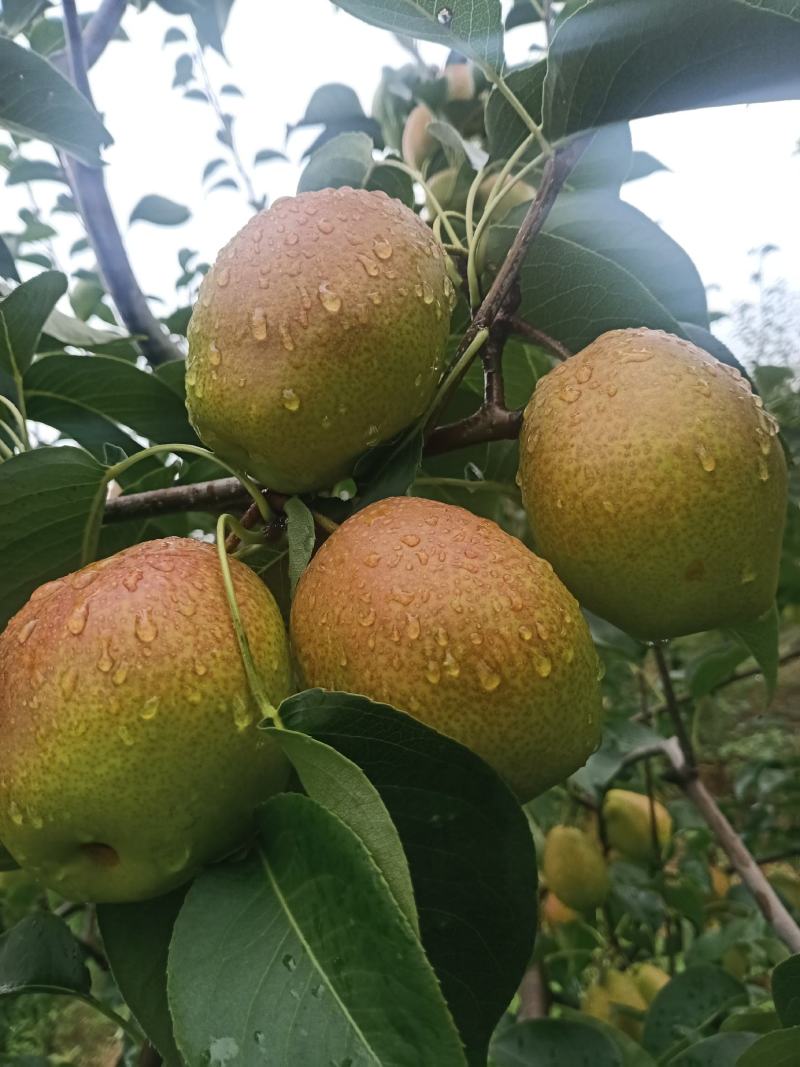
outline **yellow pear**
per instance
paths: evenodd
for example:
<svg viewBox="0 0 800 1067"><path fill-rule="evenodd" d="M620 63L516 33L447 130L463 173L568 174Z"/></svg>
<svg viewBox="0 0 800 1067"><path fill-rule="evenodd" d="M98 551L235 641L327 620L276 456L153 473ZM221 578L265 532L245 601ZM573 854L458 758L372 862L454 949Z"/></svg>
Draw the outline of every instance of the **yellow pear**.
<svg viewBox="0 0 800 1067"><path fill-rule="evenodd" d="M407 207L382 193L344 187L283 198L250 220L222 251L201 286L188 330L189 348L186 378L187 411L200 438L222 457L275 490L292 493L328 488L351 473L356 458L370 447L397 434L425 411L439 383L455 293L447 274L445 253L426 225Z"/></svg>
<svg viewBox="0 0 800 1067"><path fill-rule="evenodd" d="M620 1009L629 1008L642 1013L646 1012L648 1005L633 976L628 972L611 969L602 977L591 984L585 992L582 1001L582 1010L590 1016L615 1026L629 1036L637 1040L641 1037L642 1021Z"/></svg>
<svg viewBox="0 0 800 1067"><path fill-rule="evenodd" d="M609 877L606 863L602 853L593 839L586 833L576 827L556 826L547 834L543 857L543 871L549 889L567 906L581 912L592 911L604 902L609 890Z"/></svg>
<svg viewBox="0 0 800 1067"><path fill-rule="evenodd" d="M540 380L523 416L519 479L536 546L584 606L641 639L655 640L718 627L733 627L759 617L774 601L786 504L787 470L775 423L741 374L686 340L647 328L609 331Z"/></svg>
<svg viewBox="0 0 800 1067"><path fill-rule="evenodd" d="M359 693L407 712L476 752L502 775L522 799L530 799L579 768L600 742L601 709L596 652L578 605L552 572L552 568L494 523L455 506L420 498L386 498L354 514L324 543L299 581L291 613L291 639L304 684Z"/></svg>
<svg viewBox="0 0 800 1067"><path fill-rule="evenodd" d="M540 912L542 922L553 928L580 920L581 916L579 912L568 906L551 891L545 895Z"/></svg>
<svg viewBox="0 0 800 1067"><path fill-rule="evenodd" d="M726 897L731 885L731 879L729 875L716 865L709 866L709 876L713 895L720 900Z"/></svg>
<svg viewBox="0 0 800 1067"><path fill-rule="evenodd" d="M670 980L670 975L661 968L650 962L645 962L636 965L633 970L633 974L637 987L648 1005L653 1001L658 993Z"/></svg>
<svg viewBox="0 0 800 1067"><path fill-rule="evenodd" d="M603 812L608 843L626 858L643 862L654 859L654 847L650 798L646 795L621 789L611 789L604 795ZM668 843L672 832L672 819L667 809L658 800L654 800L656 834L661 850Z"/></svg>
<svg viewBox="0 0 800 1067"><path fill-rule="evenodd" d="M159 895L187 880L203 865L236 848L251 833L253 808L285 785L289 768L275 741L256 729L260 712L250 692L232 624L215 547L185 537L141 543L39 588L0 635L0 839L19 864L45 885L71 900L131 901ZM290 684L288 646L280 614L269 592L250 569L231 559L232 580L256 667L274 705L288 695Z"/></svg>

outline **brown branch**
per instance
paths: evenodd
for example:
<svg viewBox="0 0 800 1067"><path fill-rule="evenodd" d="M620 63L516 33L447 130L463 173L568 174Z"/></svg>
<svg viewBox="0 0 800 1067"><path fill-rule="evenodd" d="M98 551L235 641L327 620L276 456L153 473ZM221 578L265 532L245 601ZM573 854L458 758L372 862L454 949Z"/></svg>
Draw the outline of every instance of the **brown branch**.
<svg viewBox="0 0 800 1067"><path fill-rule="evenodd" d="M82 45L86 66L89 70L97 62L114 36L119 26L127 6L127 0L102 0L101 4L89 20L82 34ZM69 67L68 53L61 51L48 58L49 62L65 73Z"/></svg>
<svg viewBox="0 0 800 1067"><path fill-rule="evenodd" d="M426 455L434 455L466 447L470 445L498 440L514 440L519 436L522 420L522 411L489 411L482 407L478 411L460 421L437 427L427 439L424 451Z"/></svg>
<svg viewBox="0 0 800 1067"><path fill-rule="evenodd" d="M703 817L734 869L753 896L762 914L778 936L792 952L800 952L800 929L770 884L756 861L719 807L715 799L698 776L696 768L687 761L682 745L677 735L660 742L633 750L625 760L625 765L656 755L666 757L672 767L672 776Z"/></svg>
<svg viewBox="0 0 800 1067"><path fill-rule="evenodd" d="M509 320L511 331L526 339L531 341L558 359L563 361L571 357L571 351L560 342L543 331L533 326L517 316L511 316Z"/></svg>
<svg viewBox="0 0 800 1067"><path fill-rule="evenodd" d="M653 649L664 692L666 709L672 721L674 730L686 759L687 764L693 768L697 765L692 743L684 722L678 701L676 697L662 645L656 644Z"/></svg>
<svg viewBox="0 0 800 1067"><path fill-rule="evenodd" d="M107 502L105 507L104 522L113 523L187 511L203 511L215 514L233 507L244 506L251 498L236 477L229 477L215 480L175 486L138 493L123 495Z"/></svg>
<svg viewBox="0 0 800 1067"><path fill-rule="evenodd" d="M63 153L61 161L78 207L107 290L129 332L143 338L139 343L143 356L154 366L182 357L181 351L170 339L162 325L152 313L133 273L107 192L102 168L90 167ZM88 100L92 102L75 0L63 0L67 53L73 82Z"/></svg>
<svg viewBox="0 0 800 1067"><path fill-rule="evenodd" d="M519 1000L519 1008L517 1014L517 1021L521 1022L532 1019L545 1018L548 1012L549 1000L549 993L541 965L537 962L532 962L524 974L518 990Z"/></svg>

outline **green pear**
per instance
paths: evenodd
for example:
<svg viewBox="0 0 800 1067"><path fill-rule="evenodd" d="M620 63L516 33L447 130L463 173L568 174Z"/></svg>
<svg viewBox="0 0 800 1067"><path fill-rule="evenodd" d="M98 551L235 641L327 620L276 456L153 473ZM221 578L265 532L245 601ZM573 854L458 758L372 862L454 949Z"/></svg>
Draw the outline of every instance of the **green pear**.
<svg viewBox="0 0 800 1067"><path fill-rule="evenodd" d="M611 789L605 795L603 803L603 813L608 844L626 858L644 862L655 859L650 798L646 795L621 789ZM656 799L653 804L657 840L662 851L669 841L672 833L672 817L663 804Z"/></svg>
<svg viewBox="0 0 800 1067"><path fill-rule="evenodd" d="M583 606L641 639L658 640L698 631L747 623L767 611L774 601L786 507L787 470L775 423L740 373L684 339L646 328L610 331L541 379L526 409L522 431L519 479L536 546Z"/></svg>
<svg viewBox="0 0 800 1067"><path fill-rule="evenodd" d="M580 912L591 912L603 904L608 894L610 886L607 864L600 849L592 837L577 827L559 825L551 829L546 838L543 859L543 871L549 889L568 907Z"/></svg>
<svg viewBox="0 0 800 1067"><path fill-rule="evenodd" d="M239 846L251 832L253 808L286 784L288 765L273 740L256 729L260 712L249 691L214 546L183 537L141 543L38 589L0 635L0 839L19 864L43 884L72 900L131 901L156 896L189 879L200 867ZM275 601L254 573L231 559L233 583L255 664L273 705L289 694L290 672L286 634Z"/></svg>
<svg viewBox="0 0 800 1067"><path fill-rule="evenodd" d="M290 625L295 656L306 685L360 693L395 706L472 749L503 776L522 799L530 799L577 770L600 743L601 711L597 656L579 606L546 564L494 523L454 506L422 498L387 498L354 514L324 543L299 581L292 608Z"/></svg>
<svg viewBox="0 0 800 1067"><path fill-rule="evenodd" d="M220 254L202 284L188 329L189 349L186 378L187 411L201 439L219 455L277 491L291 493L328 488L351 473L355 459L373 445L392 437L424 413L440 380L455 293L446 269L446 254L427 226L407 207L381 193L341 187L281 199L249 221Z"/></svg>
<svg viewBox="0 0 800 1067"><path fill-rule="evenodd" d="M599 979L591 984L584 993L581 1006L583 1011L593 1017L613 1025L636 1040L640 1039L642 1032L642 1021L623 1009L629 1008L637 1012L646 1013L648 1005L634 978L630 973L611 968Z"/></svg>

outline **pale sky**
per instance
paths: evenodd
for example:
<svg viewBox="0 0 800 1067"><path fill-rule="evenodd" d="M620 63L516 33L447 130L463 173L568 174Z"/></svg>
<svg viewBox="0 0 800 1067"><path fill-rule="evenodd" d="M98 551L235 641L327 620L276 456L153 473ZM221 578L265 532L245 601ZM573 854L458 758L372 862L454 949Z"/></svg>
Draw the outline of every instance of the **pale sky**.
<svg viewBox="0 0 800 1067"><path fill-rule="evenodd" d="M671 169L626 186L625 197L661 224L693 256L705 283L719 285L722 293L712 294L711 305L722 308L751 295L749 249L769 241L782 249L769 262L770 278L785 277L794 289L800 289L800 156L793 154L800 135L800 101L677 113L633 123L634 147L654 153ZM112 43L90 76L96 101L116 142L107 154L109 187L136 272L145 292L170 298L179 272L176 249L189 246L208 260L247 219L249 211L242 195L227 189L204 195L200 176L208 159L224 154L214 137L215 119L207 105L183 99L171 86L175 59L185 48L185 41L161 49L165 30L176 23L191 35L189 19L172 19L152 3L142 15L130 9L123 22L131 43ZM363 24L324 0L297 0L283 4L236 0L225 39L229 65L212 52L205 56L214 86L233 81L245 92L245 99L225 98L227 108L237 115L236 133L242 155L248 165L259 148L284 149L285 125L299 119L313 90L322 83L339 80L355 88L367 112L383 66L404 64L407 57L388 33ZM184 226L163 229L140 221L127 230L127 218L140 196L155 192L190 206L194 217ZM253 172L257 190L273 198L295 192L300 154L310 135L302 130L289 141L290 163L266 163ZM57 246L61 268L91 267L90 253L69 260L66 250L79 233L67 216L61 215L65 237ZM24 190L11 188L0 195L0 229L15 228L15 211L27 203ZM509 34L507 51L512 62L525 58L529 29ZM60 189L39 183L36 196L46 206ZM445 50L423 44L426 60L444 62ZM47 149L28 154L49 159ZM96 5L90 0L79 7L89 11Z"/></svg>

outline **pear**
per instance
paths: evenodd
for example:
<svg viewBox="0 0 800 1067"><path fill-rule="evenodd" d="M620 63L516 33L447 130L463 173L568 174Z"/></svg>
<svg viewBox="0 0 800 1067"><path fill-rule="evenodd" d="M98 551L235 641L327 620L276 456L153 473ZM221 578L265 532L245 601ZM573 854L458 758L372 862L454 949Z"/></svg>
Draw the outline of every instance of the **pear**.
<svg viewBox="0 0 800 1067"><path fill-rule="evenodd" d="M0 839L21 866L49 888L72 900L133 901L158 895L189 879L201 866L237 848L251 832L253 808L286 784L288 765L274 742L255 728L261 715L248 687L214 546L181 537L141 543L37 589L0 636ZM290 669L285 631L276 604L254 572L231 559L232 578L255 666L274 705L289 694Z"/></svg>
<svg viewBox="0 0 800 1067"><path fill-rule="evenodd" d="M603 804L603 813L608 844L625 858L643 862L655 859L650 798L646 795L621 789L611 789L606 793ZM654 800L656 833L657 839L662 850L670 839L672 832L672 819L668 810L659 801Z"/></svg>
<svg viewBox="0 0 800 1067"><path fill-rule="evenodd" d="M296 658L305 685L354 692L394 705L473 750L502 775L523 800L537 795L580 767L600 742L601 714L597 656L577 603L553 574L551 567L495 524L458 507L425 499L398 497L375 502L348 519L322 546L299 581L289 624Z"/></svg>
<svg viewBox="0 0 800 1067"><path fill-rule="evenodd" d="M606 900L610 886L607 866L601 851L591 836L577 827L556 826L547 834L543 858L543 870L548 887L565 905L579 912L592 912Z"/></svg>
<svg viewBox="0 0 800 1067"><path fill-rule="evenodd" d="M643 1013L647 1011L648 1005L631 973L612 968L607 971L604 976L591 984L585 992L582 1001L582 1010L588 1015L615 1026L629 1036L637 1040L641 1037L642 1029L641 1020L621 1009L630 1008Z"/></svg>
<svg viewBox="0 0 800 1067"><path fill-rule="evenodd" d="M408 116L403 130L401 150L403 158L407 164L416 170L420 170L425 162L429 159L440 146L439 141L429 132L428 127L435 119L434 114L426 104L420 102L411 110Z"/></svg>
<svg viewBox="0 0 800 1067"><path fill-rule="evenodd" d="M540 912L542 921L553 929L581 919L580 913L567 905L557 897L551 890L545 896Z"/></svg>
<svg viewBox="0 0 800 1067"><path fill-rule="evenodd" d="M661 968L650 962L643 962L635 966L633 970L634 979L640 992L649 1006L658 993L670 980L670 975Z"/></svg>
<svg viewBox="0 0 800 1067"><path fill-rule="evenodd" d="M684 339L647 328L609 331L540 380L525 412L521 441L520 483L536 546L583 606L639 638L657 640L718 627L737 627L763 614L774 601L786 507L787 470L775 423L740 373Z"/></svg>
<svg viewBox="0 0 800 1067"><path fill-rule="evenodd" d="M221 252L202 284L188 329L189 349L186 378L187 411L200 438L219 455L273 489L290 493L329 488L351 473L356 458L368 448L397 434L425 412L440 379L455 292L447 273L445 252L424 223L407 207L383 193L343 187L283 198L250 220Z"/></svg>

